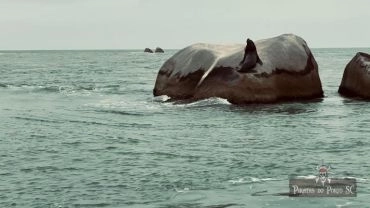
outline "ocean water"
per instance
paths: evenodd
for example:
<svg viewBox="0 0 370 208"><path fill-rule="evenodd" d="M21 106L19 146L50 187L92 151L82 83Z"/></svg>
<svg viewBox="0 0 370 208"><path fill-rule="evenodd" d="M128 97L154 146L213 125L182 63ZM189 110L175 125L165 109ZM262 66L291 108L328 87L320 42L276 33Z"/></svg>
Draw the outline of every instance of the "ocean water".
<svg viewBox="0 0 370 208"><path fill-rule="evenodd" d="M187 104L164 103L165 97L153 98L152 91L159 67L177 50L167 51L163 54L149 54L133 50L111 51L0 51L0 207L161 207L165 208L180 207L205 207L209 208L238 207L370 207L370 102L342 98L337 92L345 66L358 51L370 52L366 49L312 49L318 63L325 97L314 102L300 102L259 105L235 106L222 99L214 98ZM277 195L288 192L288 175L317 175L316 167L323 161L332 166L330 177L353 177L357 178L358 192L357 197L345 198L300 198Z"/></svg>

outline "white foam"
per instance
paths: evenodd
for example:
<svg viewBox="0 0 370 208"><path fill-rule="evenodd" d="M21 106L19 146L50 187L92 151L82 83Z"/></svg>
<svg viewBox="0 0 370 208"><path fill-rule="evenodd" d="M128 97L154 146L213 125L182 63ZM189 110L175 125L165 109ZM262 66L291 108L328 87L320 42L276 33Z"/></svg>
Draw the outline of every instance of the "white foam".
<svg viewBox="0 0 370 208"><path fill-rule="evenodd" d="M179 189L175 188L175 191L179 193L183 193L191 191L190 190L190 189L186 187L183 189Z"/></svg>
<svg viewBox="0 0 370 208"><path fill-rule="evenodd" d="M349 206L353 204L352 202L345 202L346 203L341 205L337 205L335 206L339 208L346 207L351 207L353 206Z"/></svg>
<svg viewBox="0 0 370 208"><path fill-rule="evenodd" d="M186 106L195 106L199 107L203 106L218 105L232 105L225 99L216 97L212 97L212 98L205 99L190 103L186 104L183 105Z"/></svg>
<svg viewBox="0 0 370 208"><path fill-rule="evenodd" d="M170 98L170 97L166 95L161 95L163 96L157 96L152 98L152 101L157 102L165 102L169 100Z"/></svg>
<svg viewBox="0 0 370 208"><path fill-rule="evenodd" d="M272 178L261 178L249 177L249 180L244 179L246 178L241 178L233 180L231 180L227 181L233 184L241 184L248 183L246 184L253 183L261 183L267 181L278 181L282 179Z"/></svg>

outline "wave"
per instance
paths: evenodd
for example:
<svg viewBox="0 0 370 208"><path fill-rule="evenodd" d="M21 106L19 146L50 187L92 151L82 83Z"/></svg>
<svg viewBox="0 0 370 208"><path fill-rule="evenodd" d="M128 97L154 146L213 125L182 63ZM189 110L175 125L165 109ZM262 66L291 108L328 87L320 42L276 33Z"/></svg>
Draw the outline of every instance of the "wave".
<svg viewBox="0 0 370 208"><path fill-rule="evenodd" d="M171 98L166 95L162 95L164 96L157 96L152 99L153 102L157 102L161 103L170 101Z"/></svg>
<svg viewBox="0 0 370 208"><path fill-rule="evenodd" d="M193 108L204 107L216 107L220 106L231 105L226 99L214 97L195 101L191 99L185 100L173 100L169 97L165 95L163 96L154 97L153 100L155 102L165 103L169 103L175 106L180 107L189 107Z"/></svg>
<svg viewBox="0 0 370 208"><path fill-rule="evenodd" d="M100 86L90 85L82 85L84 84L78 85L27 85L23 84L17 85L2 83L0 83L0 88L5 88L9 90L17 91L22 92L33 92L40 93L44 92L49 93L62 93L69 94L81 92L84 93L91 93L93 92L107 94L125 94L127 90L121 90L120 87L122 86L112 84Z"/></svg>
<svg viewBox="0 0 370 208"><path fill-rule="evenodd" d="M202 100L201 100L191 103L187 104L187 106L198 107L215 106L231 105L226 99L213 97L214 98L210 98Z"/></svg>
<svg viewBox="0 0 370 208"><path fill-rule="evenodd" d="M151 89L145 88L135 88L135 86L127 86L127 84L122 85L116 84L97 85L93 84L83 84L61 85L27 85L23 84L17 85L14 84L0 83L0 89L2 88L8 90L18 92L25 92L30 93L28 92L39 93L50 93L73 94L80 94L78 93L86 94L90 94L94 93L101 94L113 95L140 94L149 94Z"/></svg>
<svg viewBox="0 0 370 208"><path fill-rule="evenodd" d="M16 116L12 118L17 119L30 121L37 122L52 123L62 123L62 121L47 119L42 118L30 117L26 117Z"/></svg>
<svg viewBox="0 0 370 208"><path fill-rule="evenodd" d="M335 178L343 178L352 179L356 179L357 182L367 182L370 180L366 178L362 178L352 177L346 176L344 177L332 177ZM317 175L308 175L306 176L294 176L295 178L304 179L314 179L318 177Z"/></svg>
<svg viewBox="0 0 370 208"><path fill-rule="evenodd" d="M249 184L258 183L262 183L270 181L286 181L290 179L286 178L262 178L249 177L245 178L240 178L229 180L228 181L229 183L234 184ZM337 178L341 178L356 179L357 183L367 184L369 181L370 180L366 178L350 177L334 177ZM305 176L294 176L295 178L304 179L314 179L318 176L316 175L307 175Z"/></svg>
<svg viewBox="0 0 370 208"><path fill-rule="evenodd" d="M232 184L245 184L258 183L262 183L268 181L280 181L284 179L272 178L260 178L250 177L246 179L244 178L240 178L232 180L227 181L230 182Z"/></svg>
<svg viewBox="0 0 370 208"><path fill-rule="evenodd" d="M43 118L33 117L27 117L15 116L17 117L12 117L12 118L20 120L24 120L34 122L41 122L46 124L53 123L73 123L85 125L90 126L90 125L105 126L123 127L132 128L148 128L152 127L152 124L148 123L137 123L133 122L129 123L126 122L116 123L100 122L92 120L83 120L69 119L65 119L55 120Z"/></svg>
<svg viewBox="0 0 370 208"><path fill-rule="evenodd" d="M2 83L0 83L0 87L7 88L14 90L18 90L35 91L39 91L58 92L64 91L79 90L85 90L90 91L95 90L97 89L93 86L64 86L52 85L48 86L38 85L23 85L25 84L18 85L14 85Z"/></svg>
<svg viewBox="0 0 370 208"><path fill-rule="evenodd" d="M143 116L148 114L145 112L130 111L114 110L96 110L96 112L106 113L117 114L122 115L137 116Z"/></svg>

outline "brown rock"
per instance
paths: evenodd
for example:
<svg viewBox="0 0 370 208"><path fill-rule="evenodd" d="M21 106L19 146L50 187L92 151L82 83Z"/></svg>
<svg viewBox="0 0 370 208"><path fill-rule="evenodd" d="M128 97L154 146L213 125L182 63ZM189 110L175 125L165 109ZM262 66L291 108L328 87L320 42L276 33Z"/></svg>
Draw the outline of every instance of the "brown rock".
<svg viewBox="0 0 370 208"><path fill-rule="evenodd" d="M354 57L347 65L343 74L342 80L338 91L341 95L349 97L355 97L367 99L370 99L370 55L365 53L359 52Z"/></svg>
<svg viewBox="0 0 370 208"><path fill-rule="evenodd" d="M230 102L235 104L256 103L266 103L282 101L290 101L300 99L310 99L323 97L323 93L317 64L312 54L305 41L300 37L290 34L286 34L280 36L255 42L258 55L261 62L255 64L255 66L247 72L240 72L241 66L241 60L246 57L246 61L257 61L256 58L248 60L249 56L243 56L245 52L244 48L245 44L227 45L197 44L192 45L181 50L167 60L159 70L153 92L154 96L166 95L174 99L186 99L197 100L212 97L218 97L226 99Z"/></svg>

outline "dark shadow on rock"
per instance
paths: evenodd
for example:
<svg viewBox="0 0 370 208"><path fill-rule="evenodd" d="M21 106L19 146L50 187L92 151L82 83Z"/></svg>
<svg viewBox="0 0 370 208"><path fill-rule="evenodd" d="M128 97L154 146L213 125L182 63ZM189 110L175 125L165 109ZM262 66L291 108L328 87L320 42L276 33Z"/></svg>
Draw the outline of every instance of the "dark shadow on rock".
<svg viewBox="0 0 370 208"><path fill-rule="evenodd" d="M162 48L158 47L155 49L155 53L164 53L164 50Z"/></svg>
<svg viewBox="0 0 370 208"><path fill-rule="evenodd" d="M144 52L149 53L153 53L153 51L149 48L145 48Z"/></svg>

